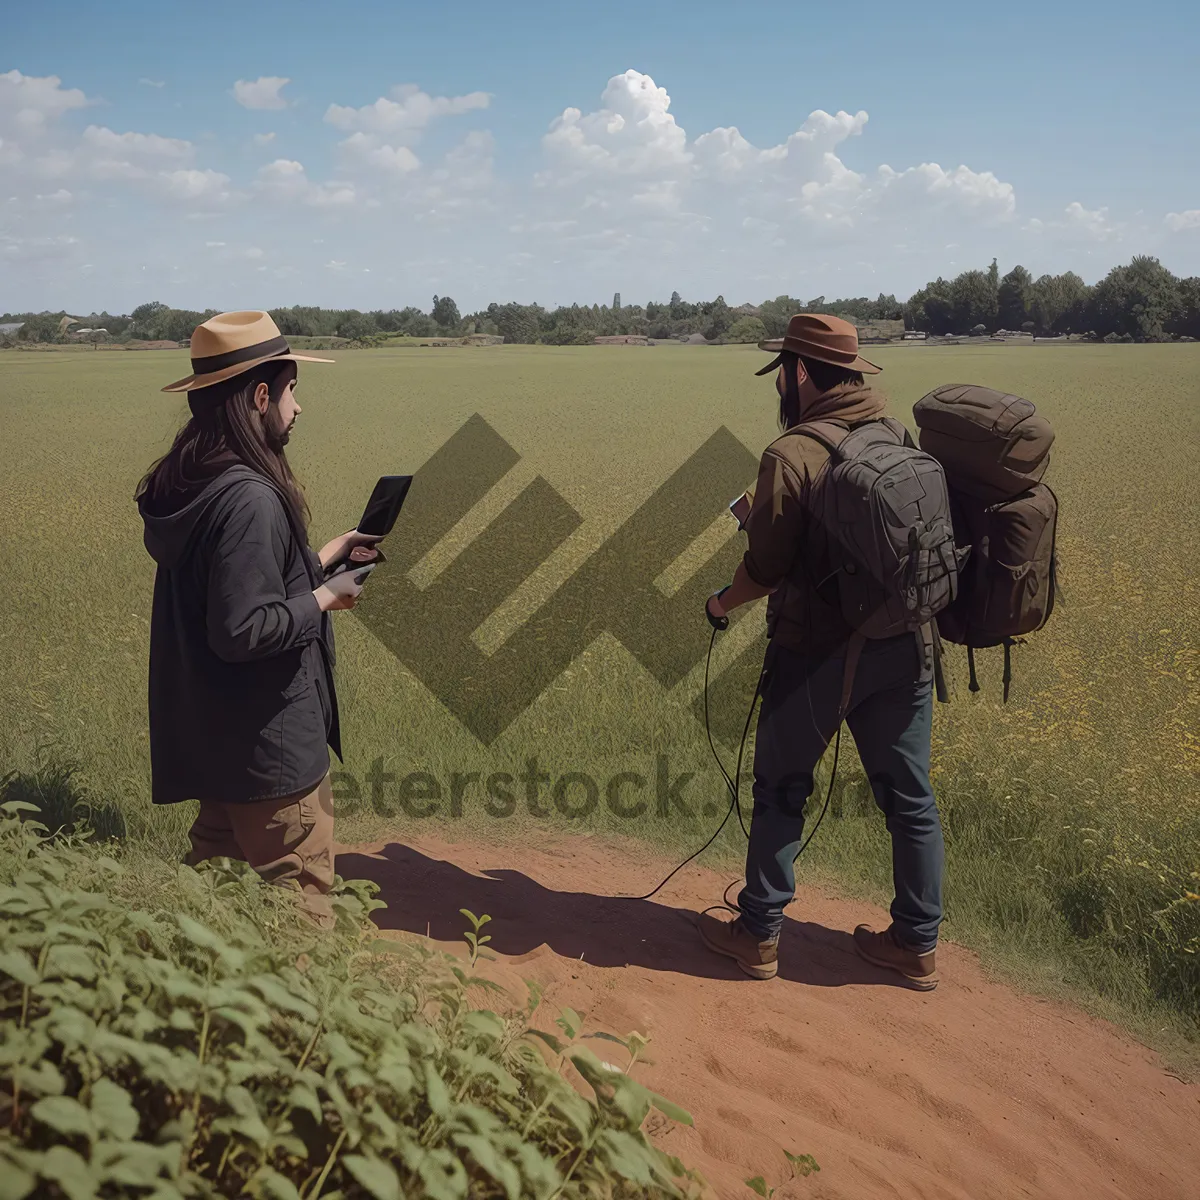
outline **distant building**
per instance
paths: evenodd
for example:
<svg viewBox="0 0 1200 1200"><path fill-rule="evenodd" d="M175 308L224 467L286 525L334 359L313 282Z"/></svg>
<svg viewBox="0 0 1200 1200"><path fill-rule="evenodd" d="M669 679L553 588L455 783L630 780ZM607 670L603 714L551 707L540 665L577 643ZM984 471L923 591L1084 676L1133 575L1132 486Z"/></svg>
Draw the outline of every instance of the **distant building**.
<svg viewBox="0 0 1200 1200"><path fill-rule="evenodd" d="M614 310L618 310L622 307L621 302L621 295L617 291L614 295L612 307Z"/></svg>
<svg viewBox="0 0 1200 1200"><path fill-rule="evenodd" d="M8 323L0 324L0 336L8 336L15 335L19 329L23 327L24 322L17 322L15 323Z"/></svg>
<svg viewBox="0 0 1200 1200"><path fill-rule="evenodd" d="M648 338L642 335L607 335L595 337L592 342L597 345L621 345L646 346L650 344Z"/></svg>
<svg viewBox="0 0 1200 1200"><path fill-rule="evenodd" d="M860 343L866 342L883 343L894 339L903 337L905 332L902 320L881 320L861 323L858 327L858 336Z"/></svg>

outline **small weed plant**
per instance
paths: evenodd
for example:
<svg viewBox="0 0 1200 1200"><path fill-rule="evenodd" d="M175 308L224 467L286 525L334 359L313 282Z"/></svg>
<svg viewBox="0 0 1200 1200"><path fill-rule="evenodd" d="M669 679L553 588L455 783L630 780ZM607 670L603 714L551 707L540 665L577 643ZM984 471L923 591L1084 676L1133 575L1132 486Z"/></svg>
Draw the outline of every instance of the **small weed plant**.
<svg viewBox="0 0 1200 1200"><path fill-rule="evenodd" d="M797 1155L785 1150L784 1155L788 1164L789 1180L799 1177L806 1177L821 1170L813 1155ZM744 1181L747 1187L757 1195L769 1199L775 1195L779 1188L769 1186L763 1176L756 1176Z"/></svg>

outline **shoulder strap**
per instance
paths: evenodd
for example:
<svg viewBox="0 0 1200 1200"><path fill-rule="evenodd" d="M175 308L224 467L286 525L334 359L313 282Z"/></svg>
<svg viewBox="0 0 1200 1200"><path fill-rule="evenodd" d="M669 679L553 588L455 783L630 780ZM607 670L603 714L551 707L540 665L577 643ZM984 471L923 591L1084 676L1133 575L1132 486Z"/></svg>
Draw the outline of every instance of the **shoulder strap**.
<svg viewBox="0 0 1200 1200"><path fill-rule="evenodd" d="M832 456L840 456L840 447L852 431L847 423L832 419L826 419L809 422L802 422L789 431L808 436L826 448ZM883 416L856 423L854 428L860 428L865 425L881 425L890 432L900 445L916 448L907 429L895 418Z"/></svg>
<svg viewBox="0 0 1200 1200"><path fill-rule="evenodd" d="M917 448L907 428L898 420L889 416L883 416L876 419L887 428L898 438L901 445L911 448Z"/></svg>
<svg viewBox="0 0 1200 1200"><path fill-rule="evenodd" d="M844 422L826 419L808 422L801 422L787 432L806 436L817 442L833 455L837 455L841 445L850 432L849 426Z"/></svg>

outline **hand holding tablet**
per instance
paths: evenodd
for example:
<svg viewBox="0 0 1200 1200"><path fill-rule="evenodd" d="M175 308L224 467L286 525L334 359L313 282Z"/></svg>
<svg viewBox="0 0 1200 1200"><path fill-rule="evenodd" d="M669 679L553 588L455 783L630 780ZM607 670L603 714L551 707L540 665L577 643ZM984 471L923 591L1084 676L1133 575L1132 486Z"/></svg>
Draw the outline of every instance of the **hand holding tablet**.
<svg viewBox="0 0 1200 1200"><path fill-rule="evenodd" d="M412 476L390 475L379 479L356 527L347 537L359 536L361 540L356 539L346 555L329 564L326 570L326 579L361 566L374 566L387 560L376 543L391 532L412 482Z"/></svg>

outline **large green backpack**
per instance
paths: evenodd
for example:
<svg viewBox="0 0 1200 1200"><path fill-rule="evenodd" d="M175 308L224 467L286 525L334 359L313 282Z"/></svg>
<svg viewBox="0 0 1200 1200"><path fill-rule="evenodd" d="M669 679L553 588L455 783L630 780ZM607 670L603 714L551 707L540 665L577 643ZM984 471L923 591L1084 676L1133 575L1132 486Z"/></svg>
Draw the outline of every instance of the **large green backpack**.
<svg viewBox="0 0 1200 1200"><path fill-rule="evenodd" d="M957 547L970 553L959 573L957 597L936 616L940 637L968 648L971 691L978 691L974 650L1002 645L1004 649L1003 697L1007 702L1011 677L1010 649L1016 640L1040 629L1052 614L1056 591L1055 537L1058 503L1054 494L1043 481L1055 432L1029 400L976 385L946 385L931 392L914 405L920 447L940 462L945 472Z"/></svg>

